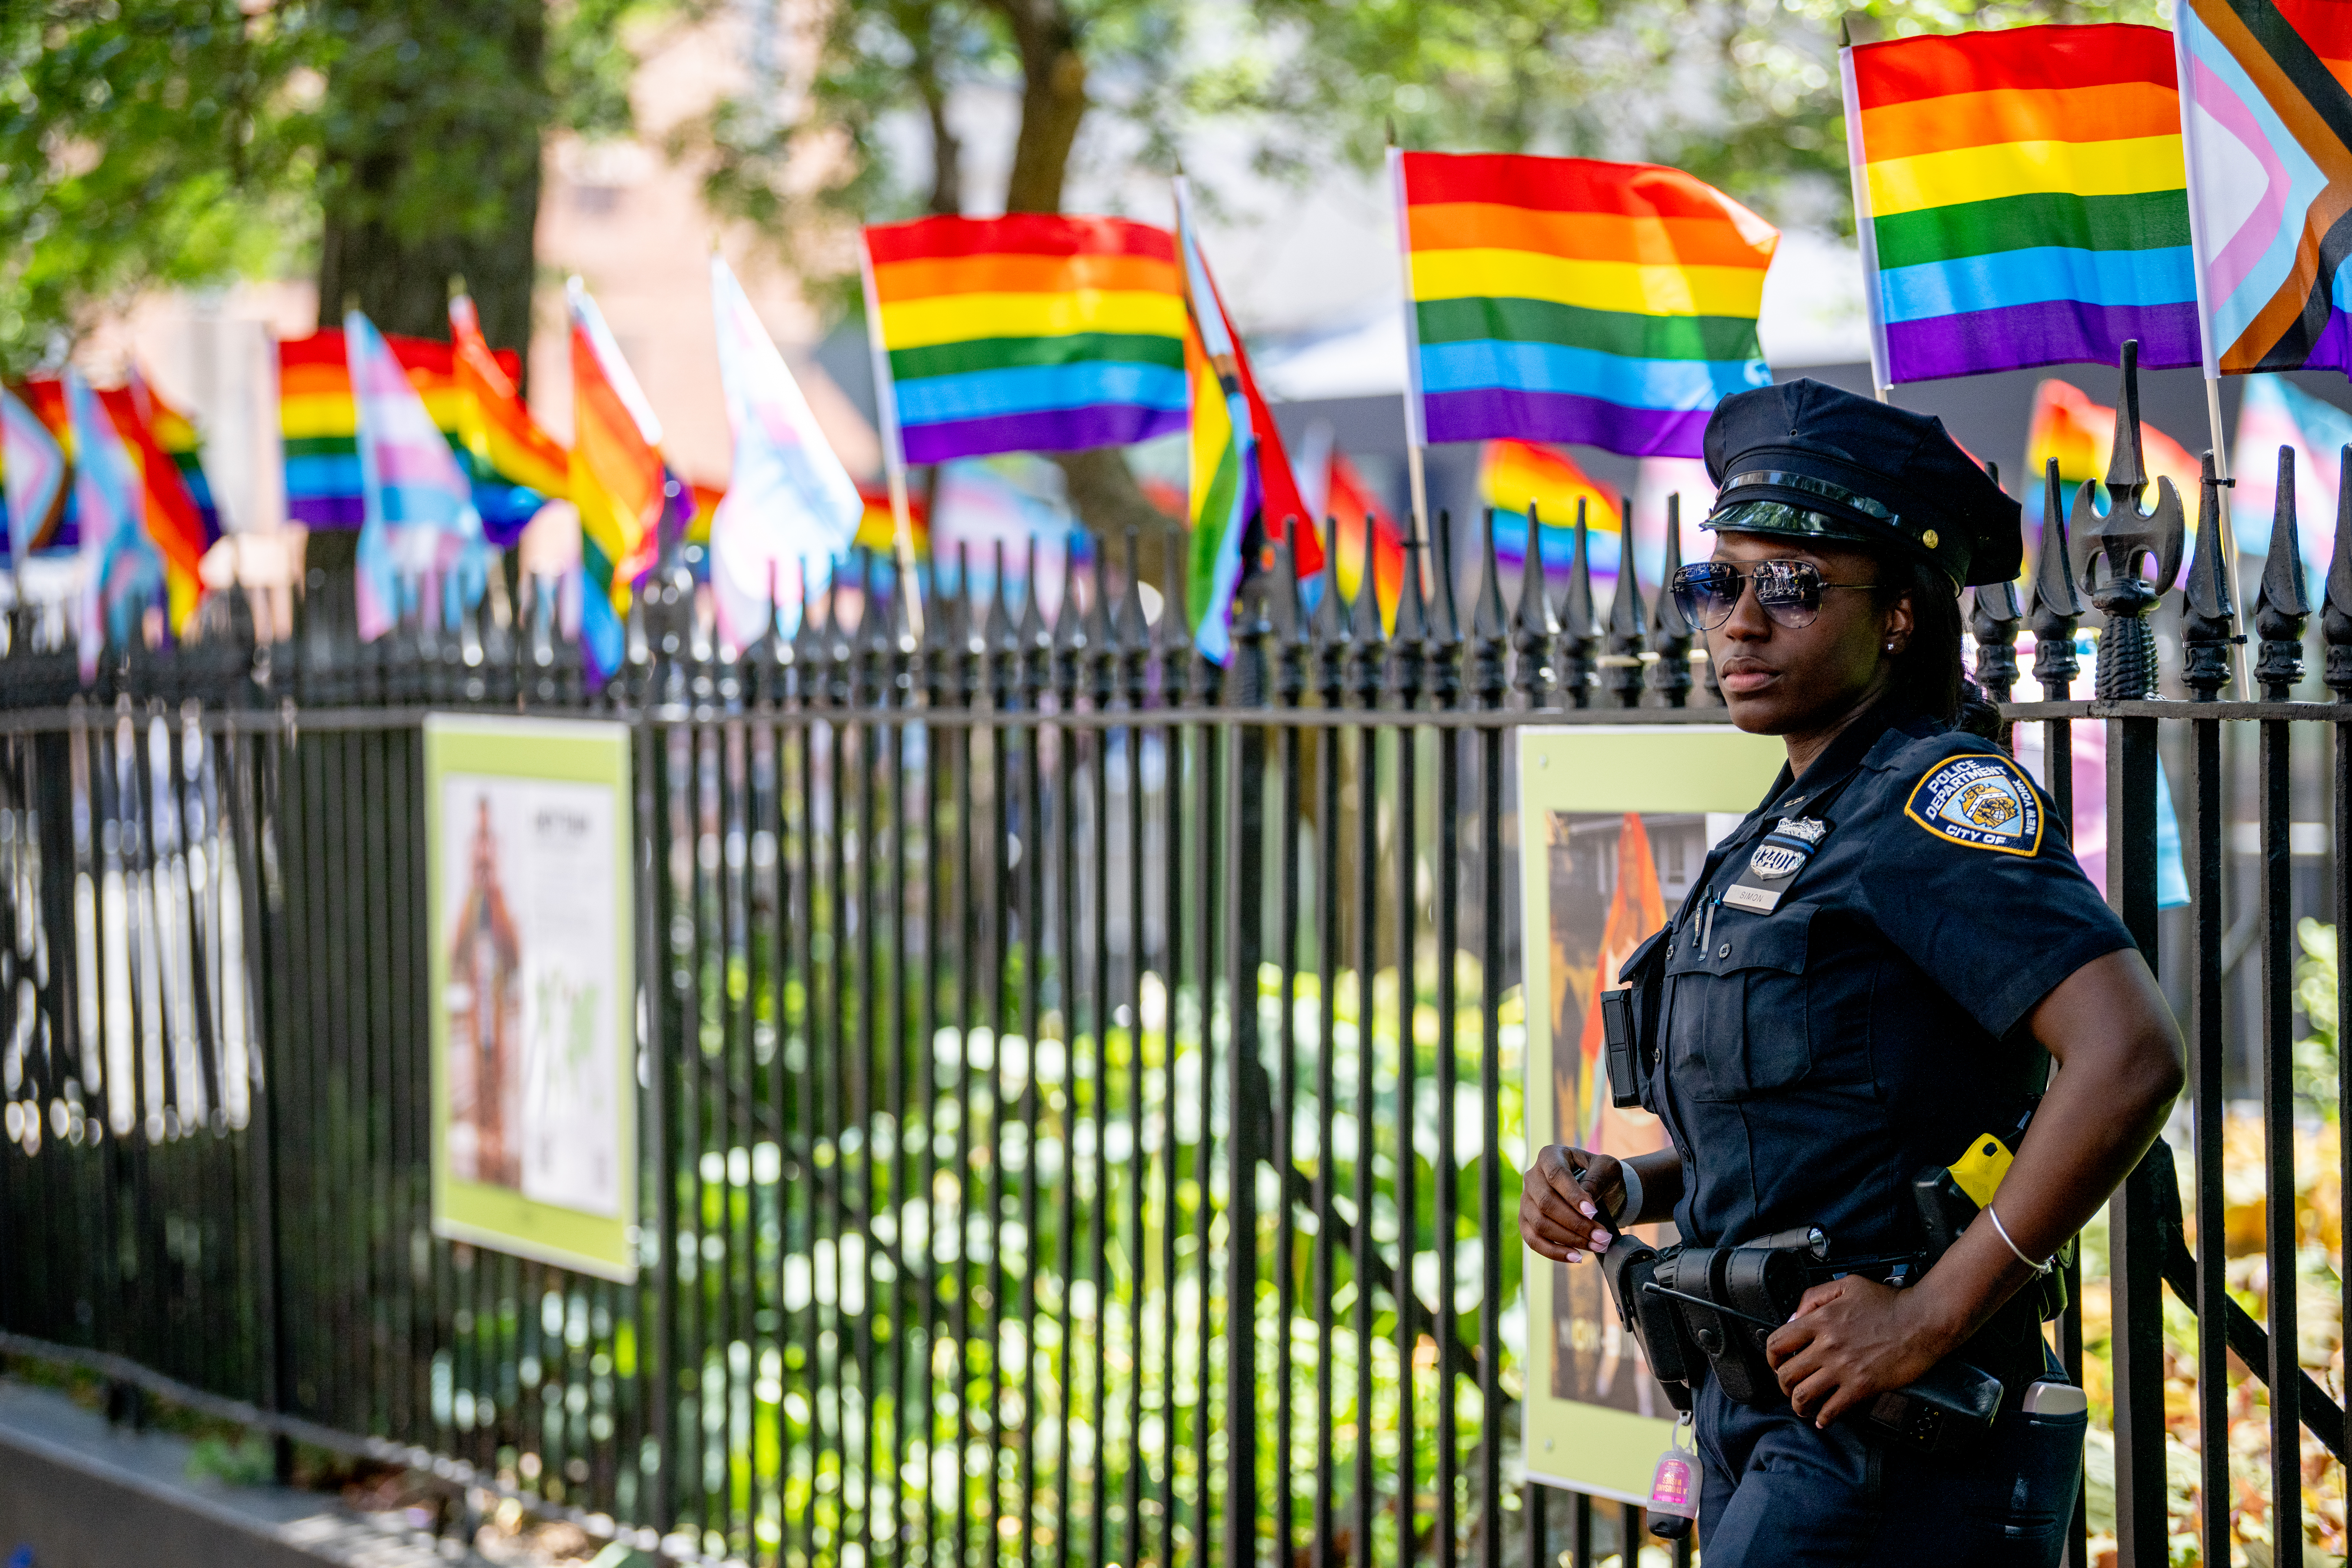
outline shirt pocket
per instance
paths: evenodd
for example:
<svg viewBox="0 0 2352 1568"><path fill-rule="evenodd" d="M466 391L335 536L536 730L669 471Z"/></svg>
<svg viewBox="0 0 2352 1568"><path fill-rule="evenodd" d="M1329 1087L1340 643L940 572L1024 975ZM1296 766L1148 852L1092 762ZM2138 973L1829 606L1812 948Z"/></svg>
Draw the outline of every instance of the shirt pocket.
<svg viewBox="0 0 2352 1568"><path fill-rule="evenodd" d="M1667 970L1672 991L1667 1032L1668 1068L1681 1091L1696 1100L1742 1100L1806 1079L1812 1070L1811 998L1807 974L1815 904L1788 903L1768 917L1719 914L1706 946L1695 946L1687 938L1677 942Z"/></svg>

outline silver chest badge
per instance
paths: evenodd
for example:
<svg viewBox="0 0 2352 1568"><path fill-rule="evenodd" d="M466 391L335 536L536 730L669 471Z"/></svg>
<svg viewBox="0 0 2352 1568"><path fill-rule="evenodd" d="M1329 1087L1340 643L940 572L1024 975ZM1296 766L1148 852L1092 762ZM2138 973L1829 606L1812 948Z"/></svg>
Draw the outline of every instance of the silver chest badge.
<svg viewBox="0 0 2352 1568"><path fill-rule="evenodd" d="M1827 831L1826 824L1808 818L1782 818L1751 856L1748 870L1760 880L1776 880L1790 876L1803 867Z"/></svg>

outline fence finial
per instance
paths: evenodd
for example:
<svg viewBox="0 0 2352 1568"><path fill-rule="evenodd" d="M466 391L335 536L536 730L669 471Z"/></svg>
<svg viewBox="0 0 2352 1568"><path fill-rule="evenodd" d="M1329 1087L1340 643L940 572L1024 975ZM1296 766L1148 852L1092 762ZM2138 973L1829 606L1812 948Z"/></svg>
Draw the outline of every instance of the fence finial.
<svg viewBox="0 0 2352 1568"><path fill-rule="evenodd" d="M1525 708L1532 710L1546 706L1553 673L1553 645L1559 628L1548 597L1538 503L1530 498L1527 513L1527 542L1517 603L1512 615L1515 658L1514 685Z"/></svg>
<svg viewBox="0 0 2352 1568"><path fill-rule="evenodd" d="M2056 458L2045 462L2042 535L2037 550L2028 622L2036 638L2033 673L2044 700L2066 699L2080 665L2074 650L2075 628L2084 608L2070 564L2063 492Z"/></svg>
<svg viewBox="0 0 2352 1568"><path fill-rule="evenodd" d="M1192 647L1192 630L1188 604L1189 567L1183 533L1171 527L1162 531L1162 548L1165 591L1162 616L1155 630L1154 649L1159 664L1162 703L1181 706L1190 696L1190 656Z"/></svg>
<svg viewBox="0 0 2352 1568"><path fill-rule="evenodd" d="M886 573L885 558L869 550L861 553L861 606L856 664L860 702L873 706L887 705L897 699L893 665L898 654L898 641L891 623L901 609L895 560L889 560ZM886 601L884 584L890 584Z"/></svg>
<svg viewBox="0 0 2352 1568"><path fill-rule="evenodd" d="M2254 629L2260 640L2253 677L2265 700L2285 700L2305 672L2302 637L2310 613L2300 552L2296 509L2294 450L2282 444L2278 452L2278 472L2273 526L2253 616Z"/></svg>
<svg viewBox="0 0 2352 1568"><path fill-rule="evenodd" d="M1268 586L1275 604L1276 656L1273 678L1276 698L1284 706L1297 707L1306 689L1306 667L1310 621L1298 583L1293 545L1303 520L1294 516L1286 520L1284 536L1275 550L1274 580Z"/></svg>
<svg viewBox="0 0 2352 1568"><path fill-rule="evenodd" d="M1674 576L1681 563L1679 491L1667 496L1660 583L1646 647L1658 657L1646 674L1648 687L1661 693L1667 707L1685 707L1692 682L1689 654L1694 631L1673 595Z"/></svg>
<svg viewBox="0 0 2352 1568"><path fill-rule="evenodd" d="M2339 492L2331 562L2326 583L2322 617L2323 638L2327 649L2323 679L2340 701L2352 700L2352 444L2339 449Z"/></svg>
<svg viewBox="0 0 2352 1568"><path fill-rule="evenodd" d="M2130 338L2122 344L2119 358L2119 385L2110 462L2105 482L2112 497L2128 496L2136 510L2140 491L2148 480L2144 463L2137 362L2138 340Z"/></svg>
<svg viewBox="0 0 2352 1568"><path fill-rule="evenodd" d="M1431 578L1433 593L1431 608L1433 651L1430 667L1433 697L1441 708L1450 708L1459 695L1461 676L1460 657L1462 640L1457 613L1450 509L1439 510L1432 540L1434 555Z"/></svg>
<svg viewBox="0 0 2352 1568"><path fill-rule="evenodd" d="M937 551L921 569L917 590L925 593L926 600L913 684L923 691L926 706L940 707L948 699L950 676L958 649L960 628L955 623L956 605L941 585L945 556Z"/></svg>
<svg viewBox="0 0 2352 1568"><path fill-rule="evenodd" d="M1000 710L1011 706L1019 687L1022 647L1013 604L1004 542L1001 538L992 542L994 574L988 619L984 635L988 657L989 687L993 705Z"/></svg>
<svg viewBox="0 0 2352 1568"><path fill-rule="evenodd" d="M1558 679L1567 705L1580 708L1590 707L1594 670L1593 655L1601 636L1592 596L1587 497L1578 497L1567 590L1558 610L1559 630L1556 638Z"/></svg>
<svg viewBox="0 0 2352 1568"><path fill-rule="evenodd" d="M1377 583L1378 556L1373 520L1367 514L1364 526L1358 589L1350 615L1350 662L1356 696L1366 709L1379 705L1385 660L1383 626Z"/></svg>
<svg viewBox="0 0 2352 1568"><path fill-rule="evenodd" d="M2221 521L2221 509L2214 453L2209 448L2201 458L2200 502L2194 553L2183 588L2181 632L2185 658L2183 681L2195 700L2211 701L2231 679L2230 649L2234 641L2237 613L2228 549Z"/></svg>
<svg viewBox="0 0 2352 1568"><path fill-rule="evenodd" d="M1130 710L1142 708L1148 690L1148 666L1151 650L1151 626L1143 607L1139 560L1139 531L1131 526L1126 531L1126 584L1115 613L1114 634L1119 658L1122 697Z"/></svg>
<svg viewBox="0 0 2352 1568"><path fill-rule="evenodd" d="M1053 686L1059 706L1066 711L1074 706L1088 646L1080 602L1081 571L1075 553L1084 536L1075 530L1066 537L1061 595L1050 637Z"/></svg>
<svg viewBox="0 0 2352 1568"><path fill-rule="evenodd" d="M1408 710L1417 708L1423 688L1426 665L1430 651L1430 629L1423 586L1424 542L1410 537L1403 543L1404 557L1391 641L1392 654L1392 679L1401 705Z"/></svg>
<svg viewBox="0 0 2352 1568"><path fill-rule="evenodd" d="M1318 689L1325 707L1337 708L1344 692L1346 649L1350 637L1350 616L1338 579L1338 535L1335 517L1327 517L1326 538L1330 546L1324 554L1322 589L1311 620Z"/></svg>
<svg viewBox="0 0 2352 1568"><path fill-rule="evenodd" d="M2185 535L2185 515L2179 493L2168 478L2158 478L2156 509L2143 515L2138 505L2147 481L2140 458L2136 339L2124 343L2114 454L2107 479L2108 508L2104 517L2096 510L2094 482L2086 480L2078 488L2068 521L2070 563L2083 591L2107 618L2099 642L2096 690L2103 700L2137 700L2153 694L2158 674L2154 637L2146 617L2178 577ZM2145 561L2149 575L2139 575Z"/></svg>
<svg viewBox="0 0 2352 1568"><path fill-rule="evenodd" d="M1088 698L1096 711L1108 709L1116 690L1119 650L1114 646L1114 602L1112 591L1108 537L1094 541L1091 580L1084 631L1088 656Z"/></svg>
<svg viewBox="0 0 2352 1568"><path fill-rule="evenodd" d="M2015 581L1969 588L1963 624L1979 647L1974 679L1994 702L2008 702L2019 672L2014 648L2022 616ZM1987 462L1983 467L1997 486L2000 480L1998 462Z"/></svg>
<svg viewBox="0 0 2352 1568"><path fill-rule="evenodd" d="M1637 708L1644 681L1640 657L1645 646L1647 630L1634 551L1633 501L1630 494L1622 499L1618 579L1612 597L1608 629L1608 658L1602 679L1619 709Z"/></svg>
<svg viewBox="0 0 2352 1568"><path fill-rule="evenodd" d="M1472 690L1481 708L1500 707L1506 689L1505 655L1507 626L1501 597L1495 531L1495 508L1484 509L1479 581L1469 627Z"/></svg>

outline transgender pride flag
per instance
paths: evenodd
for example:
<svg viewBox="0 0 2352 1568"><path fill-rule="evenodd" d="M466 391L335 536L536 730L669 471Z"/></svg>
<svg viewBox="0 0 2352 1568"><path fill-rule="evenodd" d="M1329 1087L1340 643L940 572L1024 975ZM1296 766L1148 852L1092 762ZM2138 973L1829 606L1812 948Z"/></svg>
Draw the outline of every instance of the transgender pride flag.
<svg viewBox="0 0 2352 1568"><path fill-rule="evenodd" d="M2352 6L2327 0L2185 0L2174 20L2207 376L2306 368L2352 369L2352 276L2345 273L2342 218L2352 195Z"/></svg>
<svg viewBox="0 0 2352 1568"><path fill-rule="evenodd" d="M345 316L345 340L357 426L356 436L364 510L357 548L357 620L361 637L372 641L392 629L398 616L403 584L433 574L481 573L486 548L482 523L472 500L471 485L443 435L382 335L363 315L354 310Z"/></svg>

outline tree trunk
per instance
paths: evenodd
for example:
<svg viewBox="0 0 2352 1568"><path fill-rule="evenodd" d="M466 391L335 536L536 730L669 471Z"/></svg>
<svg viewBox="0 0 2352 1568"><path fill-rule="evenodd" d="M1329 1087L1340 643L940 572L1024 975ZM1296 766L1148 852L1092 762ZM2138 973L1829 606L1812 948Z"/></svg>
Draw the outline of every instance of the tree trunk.
<svg viewBox="0 0 2352 1568"><path fill-rule="evenodd" d="M1060 211L1069 156L1087 110L1087 66L1078 51L1076 24L1057 0L1012 0L1009 5L1024 70L1023 113L1007 187L1007 212L1056 213Z"/></svg>
<svg viewBox="0 0 2352 1568"><path fill-rule="evenodd" d="M1060 0L999 0L1011 26L1024 69L1023 110L1004 203L1008 212L1055 213L1060 211L1070 154L1087 108L1087 73L1076 21ZM1057 455L1055 459L1064 471L1072 510L1108 545L1134 528L1149 538L1171 521L1145 499L1119 449L1108 447Z"/></svg>
<svg viewBox="0 0 2352 1568"><path fill-rule="evenodd" d="M541 146L555 107L545 79L545 0L490 0L454 8L435 0L355 0L335 16L345 45L328 79L321 179L325 209L319 276L320 322L331 325L353 303L384 331L446 339L451 279L463 278L490 345L528 355Z"/></svg>

